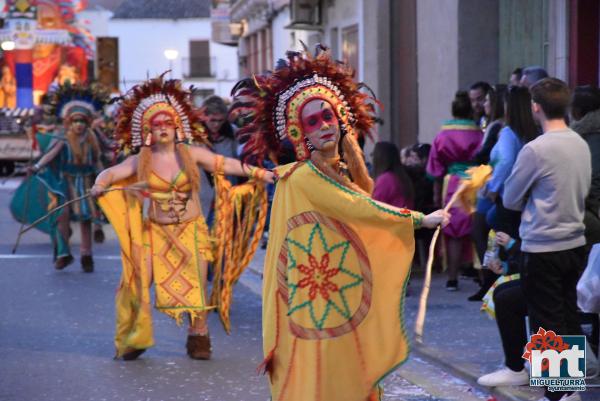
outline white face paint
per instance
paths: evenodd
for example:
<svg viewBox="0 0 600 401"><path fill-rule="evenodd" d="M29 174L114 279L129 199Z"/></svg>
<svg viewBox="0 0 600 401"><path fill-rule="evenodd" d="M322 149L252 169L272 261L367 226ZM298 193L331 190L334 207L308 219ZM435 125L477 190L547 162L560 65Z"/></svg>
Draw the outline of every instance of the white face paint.
<svg viewBox="0 0 600 401"><path fill-rule="evenodd" d="M329 102L319 99L315 99L305 104L301 113L302 127L305 135L312 144L316 150L323 152L335 152L340 138L340 126L334 110Z"/></svg>

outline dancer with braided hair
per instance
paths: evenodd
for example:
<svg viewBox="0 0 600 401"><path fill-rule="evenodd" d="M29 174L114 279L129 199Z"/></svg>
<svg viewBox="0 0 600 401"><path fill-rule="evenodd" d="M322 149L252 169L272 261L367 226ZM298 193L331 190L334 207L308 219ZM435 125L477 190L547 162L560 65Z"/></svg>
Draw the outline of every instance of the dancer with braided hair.
<svg viewBox="0 0 600 401"><path fill-rule="evenodd" d="M238 160L219 156L202 147L191 146L191 142L206 143L207 138L198 113L193 110L190 92L182 89L180 80L163 81L161 76L131 89L122 100L118 114L115 135L123 151L130 155L122 162L98 174L92 193L99 197L99 203L117 233L121 247L123 270L117 297L116 357L132 361L154 344L149 290L151 283L155 284L156 308L181 323L185 315L189 317L187 352L192 359L211 359L211 348L206 319L208 311L220 305L210 305L206 292L207 262L222 258L224 244L211 236L201 211L199 200L199 167L216 174L251 177L258 181L273 182L272 172L242 163ZM124 190L132 185L143 190L135 192ZM144 217L144 197L149 202ZM229 303L227 299L224 303L228 309Z"/></svg>
<svg viewBox="0 0 600 401"><path fill-rule="evenodd" d="M271 215L270 232L264 271L263 300L263 331L264 369L269 375L272 399L290 401L335 400L362 401L380 399L379 381L408 357L408 342L403 326L402 309L405 287L414 250L414 229L423 226L432 228L447 221L448 215L441 210L428 215L383 204L370 198L373 184L368 174L357 139L370 131L375 121L373 99L360 91L359 85L353 81L353 71L346 65L333 61L326 49L319 47L317 56L291 52L272 74L254 77L236 84L231 118L243 117L250 122L238 131L241 143L246 141L244 160L277 159L287 146L294 149L297 162L276 167L277 184Z"/></svg>

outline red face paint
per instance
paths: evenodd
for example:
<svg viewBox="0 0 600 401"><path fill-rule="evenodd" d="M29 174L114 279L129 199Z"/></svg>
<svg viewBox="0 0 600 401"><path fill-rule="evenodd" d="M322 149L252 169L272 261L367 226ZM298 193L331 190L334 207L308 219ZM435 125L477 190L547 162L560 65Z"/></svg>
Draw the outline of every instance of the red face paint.
<svg viewBox="0 0 600 401"><path fill-rule="evenodd" d="M302 119L302 123L305 134L310 134L321 129L321 127L325 124L330 127L335 123L335 116L333 111L329 108L323 108L317 112L303 117Z"/></svg>
<svg viewBox="0 0 600 401"><path fill-rule="evenodd" d="M170 129L175 129L175 123L172 117L169 113L165 112L160 112L151 118L150 122L150 126L152 130L159 130L163 128ZM161 118L156 118L160 116Z"/></svg>

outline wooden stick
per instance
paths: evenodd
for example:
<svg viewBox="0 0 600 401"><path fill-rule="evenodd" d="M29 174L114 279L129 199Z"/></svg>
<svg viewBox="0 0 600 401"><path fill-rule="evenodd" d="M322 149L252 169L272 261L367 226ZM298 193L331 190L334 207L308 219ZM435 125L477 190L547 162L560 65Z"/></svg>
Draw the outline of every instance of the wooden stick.
<svg viewBox="0 0 600 401"><path fill-rule="evenodd" d="M20 230L19 237L42 222L49 217L54 213L76 202L87 198L92 196L90 192L86 194L66 202L56 207L46 214L35 221L24 229Z"/></svg>
<svg viewBox="0 0 600 401"><path fill-rule="evenodd" d="M26 191L24 205L24 214L27 213L29 206L29 192L31 181L31 177L26 177L26 179L29 179L26 184ZM15 254L21 240L23 227L25 226L25 222L23 221L19 229L19 233L16 240L11 253ZM29 170L33 164L33 154L34 150L32 141L27 169ZM21 219L25 220L23 215Z"/></svg>
<svg viewBox="0 0 600 401"><path fill-rule="evenodd" d="M424 324L427 306L427 302L431 283L432 263L433 264L436 243L441 230L441 225L437 227L437 228L434 234L429 248L428 259L426 267L426 273L420 298L419 306L415 326L416 341L421 344L423 343L423 334ZM448 212L456 202L460 194L469 186L469 182L462 182L461 184L448 203L444 208L444 212Z"/></svg>
<svg viewBox="0 0 600 401"><path fill-rule="evenodd" d="M48 218L54 213L60 210L69 205L87 198L93 195L88 192L88 193L79 197L66 202L56 207L43 216L38 219L24 229L20 230L19 237L43 221ZM117 190L138 190L142 188L135 188L135 183L133 186L127 187L110 188L103 191L104 193Z"/></svg>

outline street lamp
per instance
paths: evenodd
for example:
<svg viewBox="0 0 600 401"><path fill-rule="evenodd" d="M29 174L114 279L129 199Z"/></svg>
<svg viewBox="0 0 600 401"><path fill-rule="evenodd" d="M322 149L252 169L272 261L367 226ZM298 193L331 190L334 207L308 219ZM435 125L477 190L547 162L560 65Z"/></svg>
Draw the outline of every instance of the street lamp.
<svg viewBox="0 0 600 401"><path fill-rule="evenodd" d="M15 42L13 41L5 41L0 44L0 48L5 51L11 51L15 49Z"/></svg>
<svg viewBox="0 0 600 401"><path fill-rule="evenodd" d="M164 56L169 60L169 64L170 76L172 79L173 75L173 61L177 58L179 53L178 50L172 49L168 49L164 51Z"/></svg>

